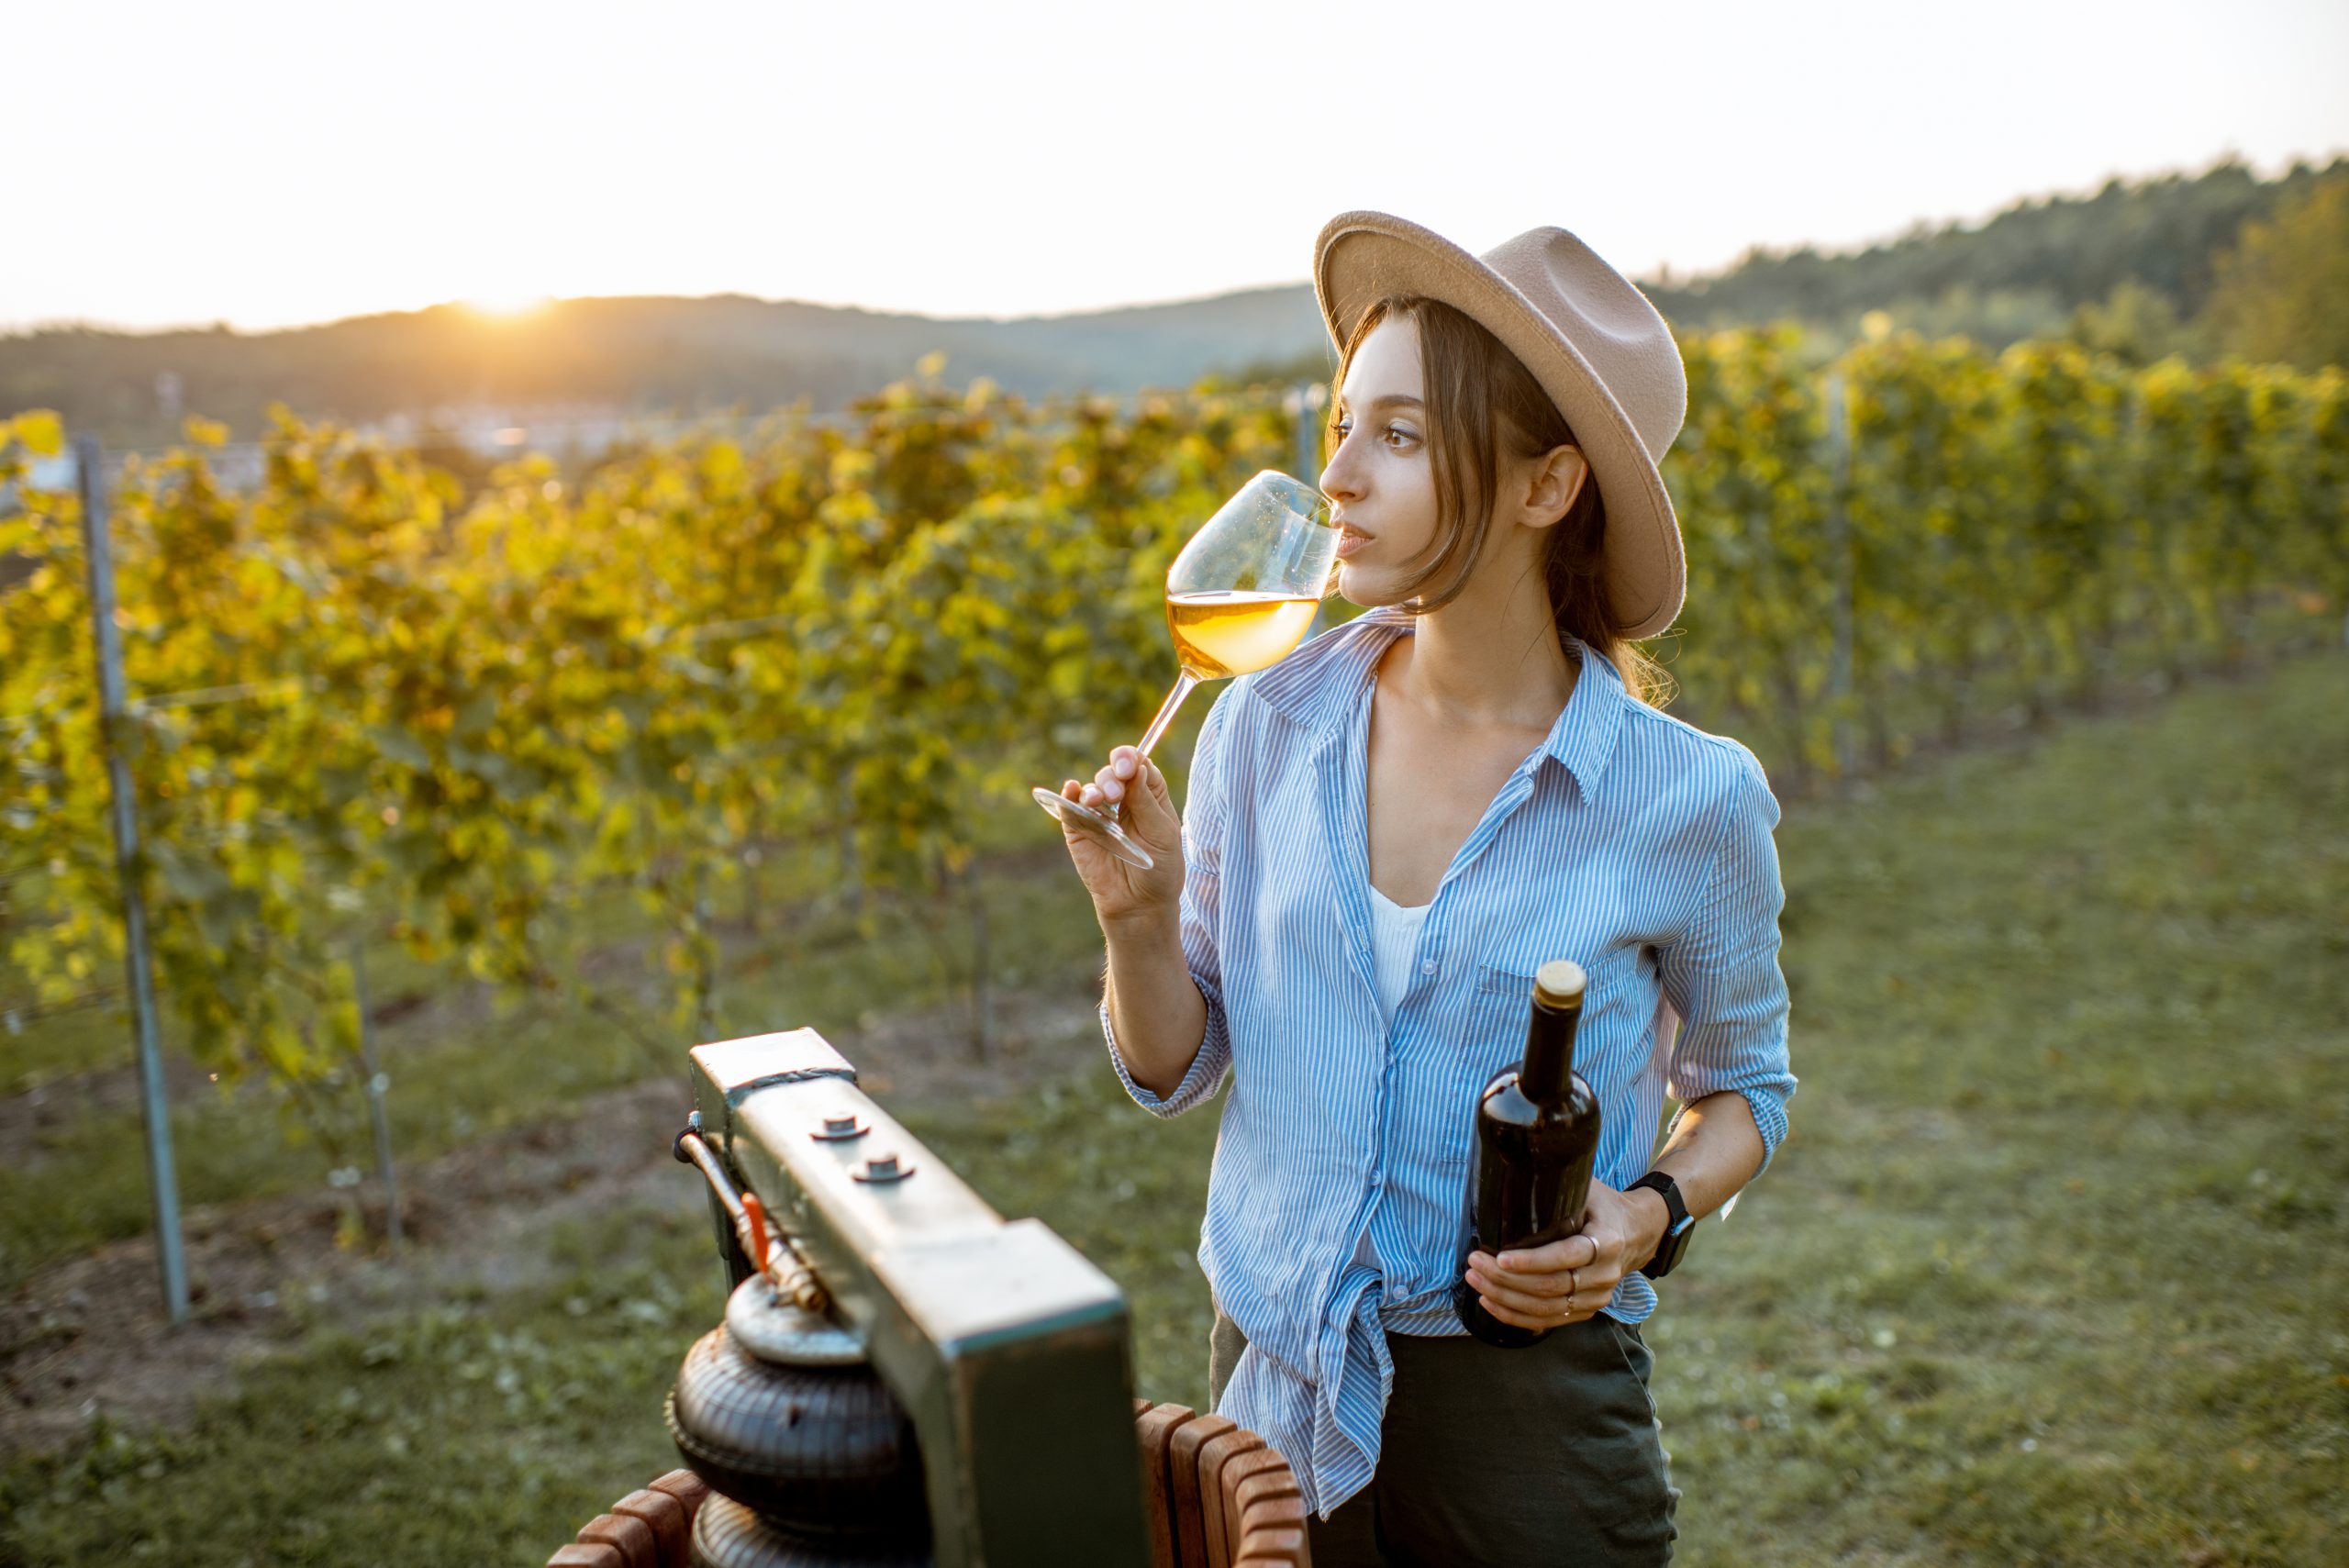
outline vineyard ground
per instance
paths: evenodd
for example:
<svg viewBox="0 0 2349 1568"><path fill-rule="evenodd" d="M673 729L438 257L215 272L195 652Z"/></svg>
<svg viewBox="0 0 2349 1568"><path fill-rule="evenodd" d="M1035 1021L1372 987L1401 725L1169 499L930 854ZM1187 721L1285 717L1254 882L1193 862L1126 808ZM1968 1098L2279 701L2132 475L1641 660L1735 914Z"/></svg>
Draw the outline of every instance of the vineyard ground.
<svg viewBox="0 0 2349 1568"><path fill-rule="evenodd" d="M367 959L380 1059L392 1075L391 1126L400 1162L436 1159L480 1137L562 1117L583 1097L638 1081L658 1058L572 994L516 997L420 962L394 941L372 942ZM841 909L829 845L770 845L757 878L718 891L721 972L715 1034L749 1032L810 1018L840 1030L871 1027L894 1008L938 1009L943 1028L973 970L970 933L952 909L880 898L862 922ZM150 1222L127 1023L119 1013L92 1008L0 1040L0 1292L44 1266L144 1232ZM328 1164L369 1165L356 1098L344 1090L343 1146L329 1159L288 1116L273 1084L216 1084L173 1047L168 1016L163 1040L183 1199L205 1207L313 1191ZM998 987L1079 991L1097 982L1097 943L1063 856L1023 798L998 806L979 823L981 872L997 943L990 971ZM658 930L629 892L616 887L566 916L580 955L573 973L629 1006L646 1030L677 1036L685 1026L662 1016L667 993L652 961ZM1987 670L1976 676L1978 713L1955 750L1996 754L2038 741L2012 672ZM2072 717L2142 711L2168 700L2171 682L2155 649L2124 642L2093 706L2064 708ZM2234 661L2202 668L2198 682L2256 680L2278 650L2288 658L2332 631L2288 604L2276 604ZM1898 773L1931 770L1949 752L1920 692L1899 693ZM1163 751L1177 787L1205 703L1185 713ZM1798 799L1801 774L1782 761L1769 762L1781 799ZM1833 795L1865 800L1885 773L1826 786ZM0 995L22 995L29 987L0 963ZM1706 728L1715 723L1683 698L1673 710ZM1771 760L1768 738L1730 724Z"/></svg>
<svg viewBox="0 0 2349 1568"><path fill-rule="evenodd" d="M667 1151L691 1104L681 1081L652 1080L595 1094L571 1115L462 1147L403 1173L404 1254L349 1244L346 1202L319 1190L203 1207L187 1216L188 1266L200 1289L192 1324L173 1332L155 1309L155 1249L147 1238L110 1243L47 1271L0 1307L7 1398L0 1406L0 1453L51 1449L82 1434L95 1415L138 1423L184 1424L202 1397L232 1389L238 1364L329 1326L360 1326L453 1298L486 1299L545 1283L552 1265L543 1242L567 1226L619 1211L665 1223L699 1215L697 1188ZM887 1018L869 1029L829 1031L863 1065L863 1083L897 1106L925 1110L1066 1077L1100 1041L1093 1005L1084 998L1023 993L998 999L998 1060L982 1067L966 1050L963 1008ZM369 1230L381 1231L381 1207L370 1199Z"/></svg>
<svg viewBox="0 0 2349 1568"><path fill-rule="evenodd" d="M465 980L451 984L384 942L367 960L386 1021L376 1029L397 1156L403 1165L569 1115L585 1097L644 1079L657 1060L572 993L518 998ZM958 913L876 895L864 919L808 894L817 868L769 864L762 884L767 912L755 929L739 917L719 922L723 971L716 1005L718 1036L820 1020L835 1039L851 1046L907 1008L930 1018L939 1036L971 1049L968 936ZM93 1247L143 1235L150 1224L134 1076L122 1060L124 1025L95 1011L57 1021L34 1051L0 1058L0 1076L22 1086L0 1100L0 1290ZM222 1087L167 1048L176 1162L184 1201L197 1208L316 1191L330 1161L284 1114L267 1081ZM1016 1038L1023 1024L1001 1010L1005 997L1079 995L1091 984L1085 898L1056 840L1033 841L1045 818L1024 802L1015 826L1030 841L987 857L986 896L996 940L997 1027ZM669 993L654 958L655 935L626 890L615 890L607 907L589 911L582 971L652 1028L688 1039L688 1028L663 1017ZM362 1126L352 1126L342 1157L372 1172ZM76 1048L103 1066L72 1071Z"/></svg>
<svg viewBox="0 0 2349 1568"><path fill-rule="evenodd" d="M1800 1090L1791 1140L1727 1226L1709 1222L1650 1331L1688 1562L2316 1563L2349 1521L2338 1482L2349 1446L2349 1343L2336 1315L2349 1275L2349 1162L2334 1133L2348 1113L2349 665L2332 652L2285 660L2258 681L2205 685L2148 712L2083 721L2030 746L1980 749L1877 783L1857 800L1790 805L1780 836ZM0 1562L405 1562L536 1558L617 1492L671 1462L655 1411L684 1345L716 1317L716 1278L699 1200L666 1157L674 1089L612 1090L569 1121L537 1109L414 1172L425 1241L399 1269L333 1247L334 1206L289 1196L231 1202L205 1218L232 1284L276 1293L267 1323L239 1324L218 1292L202 1340L138 1342L130 1325L151 1293L151 1251L127 1240L44 1269L17 1296L55 1322L11 1325L10 1377L31 1353L162 1363L251 1351L233 1378L181 1389L153 1421L131 1405L73 1415L0 1471ZM1206 1303L1191 1258L1213 1120L1138 1121L1104 1071L1086 995L1094 935L1061 867L1003 927L1041 977L1007 1012L1020 1076L993 1084L964 1063L950 1006L901 1016L898 1039L827 1029L894 1082L882 1091L1006 1212L1040 1214L1122 1281L1135 1303L1139 1385L1155 1397L1200 1398ZM767 1018L853 1018L842 994ZM404 1073L459 1065L419 1045Z"/></svg>

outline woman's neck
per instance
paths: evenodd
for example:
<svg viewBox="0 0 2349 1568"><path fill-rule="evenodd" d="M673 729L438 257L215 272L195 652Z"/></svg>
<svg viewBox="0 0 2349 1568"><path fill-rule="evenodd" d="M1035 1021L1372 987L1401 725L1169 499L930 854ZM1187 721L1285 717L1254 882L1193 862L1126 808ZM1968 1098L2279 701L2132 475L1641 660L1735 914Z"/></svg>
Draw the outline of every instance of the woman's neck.
<svg viewBox="0 0 2349 1568"><path fill-rule="evenodd" d="M1454 601L1416 618L1416 632L1397 652L1407 662L1393 675L1404 696L1446 722L1463 727L1518 728L1547 732L1571 695L1578 672L1560 643L1543 582L1535 570L1519 572L1482 572Z"/></svg>

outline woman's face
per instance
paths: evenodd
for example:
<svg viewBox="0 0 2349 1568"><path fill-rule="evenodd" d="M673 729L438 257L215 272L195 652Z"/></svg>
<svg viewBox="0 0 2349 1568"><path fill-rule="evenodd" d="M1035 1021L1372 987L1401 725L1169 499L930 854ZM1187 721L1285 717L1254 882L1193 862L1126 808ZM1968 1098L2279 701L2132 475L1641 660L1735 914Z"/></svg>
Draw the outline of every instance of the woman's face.
<svg viewBox="0 0 2349 1568"><path fill-rule="evenodd" d="M1419 328L1411 317L1389 316L1357 348L1339 394L1335 413L1337 443L1319 480L1345 532L1340 543L1339 592L1350 602L1368 607L1395 603L1409 564L1431 543L1438 524L1438 503L1428 448Z"/></svg>

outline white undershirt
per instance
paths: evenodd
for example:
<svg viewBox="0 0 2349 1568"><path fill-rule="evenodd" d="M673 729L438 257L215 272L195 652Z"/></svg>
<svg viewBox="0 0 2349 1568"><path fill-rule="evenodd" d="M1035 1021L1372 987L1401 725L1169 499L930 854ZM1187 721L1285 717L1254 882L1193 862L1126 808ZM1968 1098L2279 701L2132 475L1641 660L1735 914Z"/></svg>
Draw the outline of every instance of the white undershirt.
<svg viewBox="0 0 2349 1568"><path fill-rule="evenodd" d="M1411 984L1411 964L1420 930L1431 904L1405 908L1397 905L1373 885L1371 891L1374 915L1373 932L1374 964L1383 1022L1390 1026L1400 999Z"/></svg>
<svg viewBox="0 0 2349 1568"><path fill-rule="evenodd" d="M1373 909L1373 953L1377 993L1383 1026L1391 1029L1395 1013L1412 979L1412 964L1420 929L1431 904L1405 908L1397 905L1374 886L1370 888ZM1373 1268L1381 1267L1367 1225L1356 1242L1353 1261Z"/></svg>
<svg viewBox="0 0 2349 1568"><path fill-rule="evenodd" d="M1432 904L1406 907L1397 905L1373 885L1370 889L1373 912L1372 943L1376 989L1383 1027L1391 1029L1395 1013L1412 979L1412 965L1421 928ZM1354 1262L1375 1269L1381 1267L1367 1224L1355 1242Z"/></svg>

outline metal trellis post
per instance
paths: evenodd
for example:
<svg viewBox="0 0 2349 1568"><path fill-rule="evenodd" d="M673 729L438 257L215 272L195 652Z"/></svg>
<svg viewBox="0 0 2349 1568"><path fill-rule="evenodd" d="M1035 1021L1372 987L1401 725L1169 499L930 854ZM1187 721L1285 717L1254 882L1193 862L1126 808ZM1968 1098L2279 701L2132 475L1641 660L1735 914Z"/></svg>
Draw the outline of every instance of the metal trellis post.
<svg viewBox="0 0 2349 1568"><path fill-rule="evenodd" d="M1847 507L1852 458L1848 395L1844 375L1838 371L1828 375L1825 391L1830 462L1828 518L1829 544L1834 574L1830 682L1831 737L1837 779L1848 781L1854 770L1853 716L1854 639L1854 566Z"/></svg>
<svg viewBox="0 0 2349 1568"><path fill-rule="evenodd" d="M189 1295L163 1070L161 1057L142 890L137 873L139 853L136 813L128 758L128 723L100 446L95 437L81 436L73 440L77 483L82 507L101 701L100 741L106 764L126 935L126 959L147 1141L151 1195L166 1308L172 1323L185 1321Z"/></svg>
<svg viewBox="0 0 2349 1568"><path fill-rule="evenodd" d="M1299 384L1293 393L1293 401L1297 418L1296 443L1297 477L1308 484L1317 484L1321 468L1321 432L1319 416L1327 400L1327 389L1318 382Z"/></svg>
<svg viewBox="0 0 2349 1568"><path fill-rule="evenodd" d="M403 1232L399 1197L393 1159L387 1109L388 1077L379 1067L373 1044L364 963L364 932L351 939L351 951L358 1044L363 1072L379 1180L383 1188L385 1206L387 1240L395 1257L403 1247Z"/></svg>

